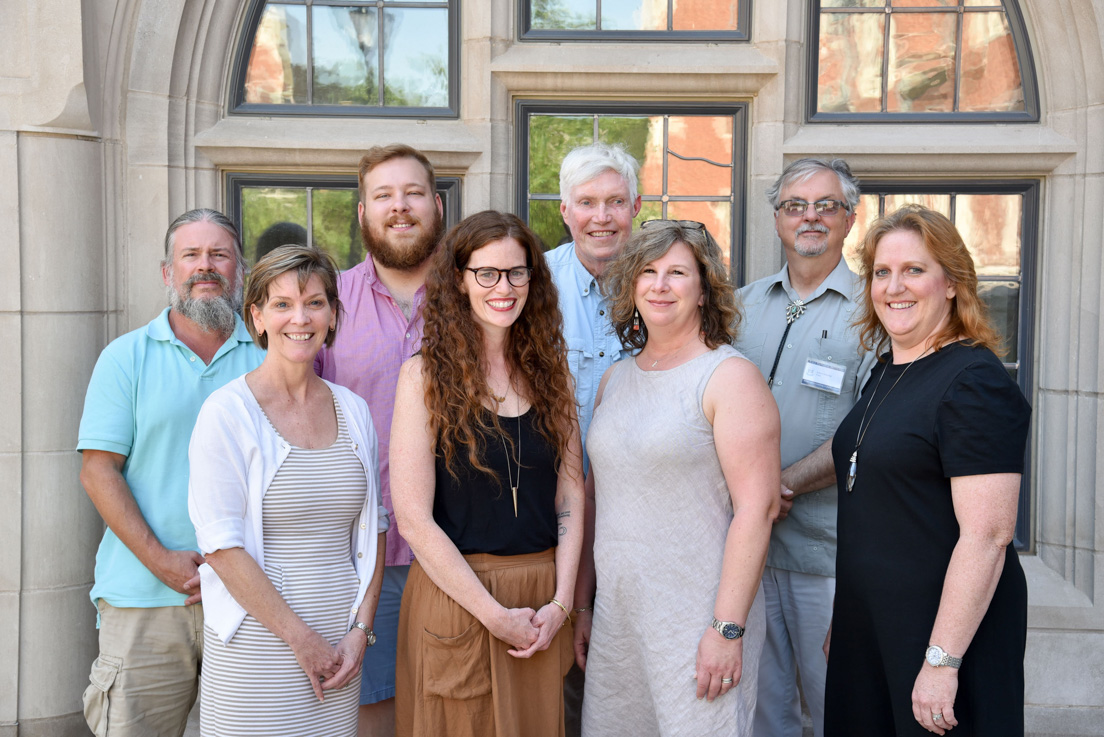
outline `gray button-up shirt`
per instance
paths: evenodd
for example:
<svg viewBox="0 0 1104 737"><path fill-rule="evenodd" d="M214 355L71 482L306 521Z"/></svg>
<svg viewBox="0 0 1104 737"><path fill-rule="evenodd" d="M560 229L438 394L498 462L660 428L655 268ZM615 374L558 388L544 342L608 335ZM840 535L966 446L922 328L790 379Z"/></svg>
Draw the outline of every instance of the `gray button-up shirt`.
<svg viewBox="0 0 1104 737"><path fill-rule="evenodd" d="M782 347L772 391L781 416L781 461L783 469L800 460L829 439L856 401L875 359L873 352L860 351L858 330L851 325L858 312L862 283L842 258L837 266L805 301L805 312L793 324ZM833 486L796 497L789 516L773 527L767 566L819 575L835 576L837 489ZM740 290L745 317L736 346L745 356L758 365L765 379L770 374L786 325L786 306L799 296L790 283L787 267L776 274L753 283ZM808 359L826 361L846 368L840 395L801 384Z"/></svg>

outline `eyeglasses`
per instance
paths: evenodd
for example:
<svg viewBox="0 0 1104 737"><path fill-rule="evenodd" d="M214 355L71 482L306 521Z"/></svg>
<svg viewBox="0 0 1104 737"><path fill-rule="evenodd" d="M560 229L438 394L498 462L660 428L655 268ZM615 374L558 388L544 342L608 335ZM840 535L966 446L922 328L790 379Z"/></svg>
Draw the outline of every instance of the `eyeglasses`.
<svg viewBox="0 0 1104 737"><path fill-rule="evenodd" d="M532 267L515 267L508 269L499 269L491 267L471 268L469 267L465 269L474 273L476 282L484 288L492 288L498 284L503 274L506 275L508 283L515 287L525 286L531 280Z"/></svg>
<svg viewBox="0 0 1104 737"><path fill-rule="evenodd" d="M689 220L674 220L653 219L644 221L640 225L641 229L646 229L657 224L669 224L676 225L683 228L694 230L706 230L706 226L701 222Z"/></svg>
<svg viewBox="0 0 1104 737"><path fill-rule="evenodd" d="M810 203L799 199L791 199L781 202L777 210L790 217L803 217L811 203L813 207L818 215L835 215L842 207L846 212L850 209L846 203L838 200L830 199L825 199Z"/></svg>

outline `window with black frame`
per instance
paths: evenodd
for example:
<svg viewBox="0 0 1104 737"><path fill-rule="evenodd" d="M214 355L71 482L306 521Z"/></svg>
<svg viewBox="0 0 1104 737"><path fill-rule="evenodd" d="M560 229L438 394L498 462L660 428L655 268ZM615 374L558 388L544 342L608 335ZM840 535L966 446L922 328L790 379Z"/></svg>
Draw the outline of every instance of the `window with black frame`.
<svg viewBox="0 0 1104 737"><path fill-rule="evenodd" d="M605 103L520 101L517 105L517 211L550 249L571 239L560 213L559 169L564 156L575 147L595 142L620 143L641 165L638 185L643 204L634 224L657 218L694 220L704 223L726 254L735 279L742 279L743 261L747 105L742 103L715 105L688 103Z"/></svg>
<svg viewBox="0 0 1104 737"><path fill-rule="evenodd" d="M456 117L458 95L458 35L457 0L282 0L278 2L252 1L234 68L231 107L233 113L278 114Z"/></svg>
<svg viewBox="0 0 1104 737"><path fill-rule="evenodd" d="M859 273L856 251L874 220L907 204L919 204L944 214L955 224L973 258L978 279L978 292L988 308L990 317L1002 337L1005 350L1004 365L1028 399L1032 398L1032 375L1035 275L1040 183L1037 179L995 180L913 182L886 180L863 180L855 224L845 241L844 254L854 272ZM1025 468L1015 540L1017 547L1023 550L1029 542L1029 473Z"/></svg>
<svg viewBox="0 0 1104 737"><path fill-rule="evenodd" d="M365 258L357 212L359 200L356 175L320 175L309 177L293 175L267 175L232 173L227 175L228 214L240 229L247 263L251 265L267 252L278 246L291 244L312 245L328 252L343 271L359 263ZM452 177L437 177L437 190L444 206L446 227L460 221L460 179Z"/></svg>
<svg viewBox="0 0 1104 737"><path fill-rule="evenodd" d="M818 50L809 56L808 118L814 122L928 122L970 119L1036 122L1040 118L1034 67L1021 13L1015 0L810 0L809 48Z"/></svg>
<svg viewBox="0 0 1104 737"><path fill-rule="evenodd" d="M523 40L554 40L581 41L603 39L680 41L746 41L749 37L751 0L695 0L691 2L672 0L520 0L519 17L520 35Z"/></svg>

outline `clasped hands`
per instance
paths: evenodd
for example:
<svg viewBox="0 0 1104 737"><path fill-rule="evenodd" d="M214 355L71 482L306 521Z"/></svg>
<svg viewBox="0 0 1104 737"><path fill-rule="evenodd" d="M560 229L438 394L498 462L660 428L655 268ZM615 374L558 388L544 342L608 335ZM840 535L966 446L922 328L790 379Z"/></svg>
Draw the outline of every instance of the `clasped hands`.
<svg viewBox="0 0 1104 737"><path fill-rule="evenodd" d="M550 602L537 610L530 608L503 608L499 613L499 617L487 627L493 636L513 647L507 651L510 656L527 659L537 652L547 649L558 630L565 624L567 613L557 604Z"/></svg>
<svg viewBox="0 0 1104 737"><path fill-rule="evenodd" d="M366 645L366 634L359 629L354 628L339 641L336 646L331 646L323 637L313 630L309 630L303 637L290 645L299 665L307 676L314 692L319 701L323 701L323 690L341 689L360 671L364 652Z"/></svg>

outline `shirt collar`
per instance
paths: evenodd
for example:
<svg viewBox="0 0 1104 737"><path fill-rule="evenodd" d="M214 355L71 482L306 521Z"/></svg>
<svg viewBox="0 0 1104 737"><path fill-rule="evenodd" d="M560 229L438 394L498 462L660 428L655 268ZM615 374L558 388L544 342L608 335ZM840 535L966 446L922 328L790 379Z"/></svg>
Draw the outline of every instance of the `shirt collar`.
<svg viewBox="0 0 1104 737"><path fill-rule="evenodd" d="M576 246L573 241L570 246L571 250L571 264L577 286L581 294L585 296L599 287L596 279L585 267L580 260L576 251Z"/></svg>
<svg viewBox="0 0 1104 737"><path fill-rule="evenodd" d="M166 307L156 318L147 325L146 334L152 340L182 344L172 330L169 319L170 307ZM224 344L224 348L228 344L233 345L239 343L252 343L253 341L243 321L239 315L235 315L235 329Z"/></svg>
<svg viewBox="0 0 1104 737"><path fill-rule="evenodd" d="M841 257L837 265L813 292L807 298L803 299L804 303L812 302L829 290L835 291L849 301L855 303L860 295L857 291L855 275L850 270L845 259ZM792 300L798 298L789 279L788 266L784 265L771 279L771 290L778 284Z"/></svg>

